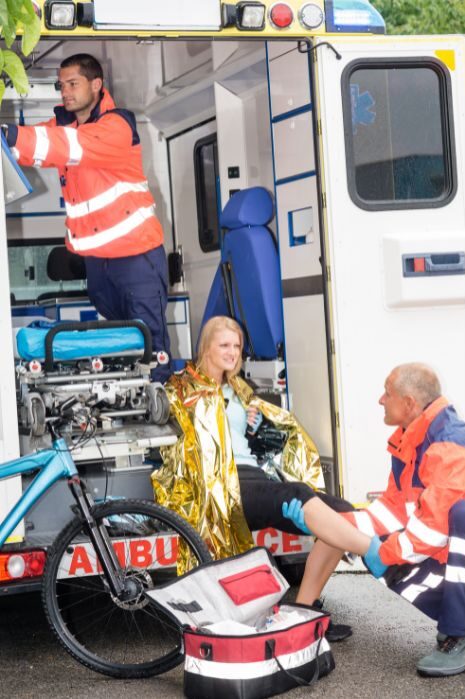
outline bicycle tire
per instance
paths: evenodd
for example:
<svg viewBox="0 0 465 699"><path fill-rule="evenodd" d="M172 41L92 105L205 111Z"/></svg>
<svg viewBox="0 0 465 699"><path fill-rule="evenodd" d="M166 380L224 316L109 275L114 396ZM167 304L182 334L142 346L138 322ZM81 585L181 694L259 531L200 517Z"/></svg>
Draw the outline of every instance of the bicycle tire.
<svg viewBox="0 0 465 699"><path fill-rule="evenodd" d="M47 619L54 633L63 647L79 662L92 670L112 677L129 679L149 677L166 672L180 663L183 657L181 632L169 617L152 605L145 594L133 602L122 602L111 595L104 574L98 570L97 557L80 517L76 517L62 530L49 550L43 578L42 599ZM176 576L176 554L178 540L182 539L200 564L212 560L208 548L194 529L179 515L154 503L140 500L114 500L93 507L91 511L96 522L104 525L123 561L125 575L137 578L145 590Z"/></svg>

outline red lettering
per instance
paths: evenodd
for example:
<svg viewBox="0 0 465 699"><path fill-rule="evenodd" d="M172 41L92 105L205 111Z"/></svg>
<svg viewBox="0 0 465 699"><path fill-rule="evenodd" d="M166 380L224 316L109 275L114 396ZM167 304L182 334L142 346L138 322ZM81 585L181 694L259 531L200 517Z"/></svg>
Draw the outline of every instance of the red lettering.
<svg viewBox="0 0 465 699"><path fill-rule="evenodd" d="M86 550L84 546L75 546L72 559L70 566L69 573L72 577L72 575L77 575L79 570L85 575L90 574L94 572Z"/></svg>
<svg viewBox="0 0 465 699"><path fill-rule="evenodd" d="M130 558L131 566L143 568L149 567L152 563L151 549L151 545L150 541L144 540L134 540L130 542Z"/></svg>
<svg viewBox="0 0 465 699"><path fill-rule="evenodd" d="M302 552L302 546L299 535L292 534L284 532L282 533L283 553L298 552Z"/></svg>
<svg viewBox="0 0 465 699"><path fill-rule="evenodd" d="M268 528L255 532L256 538L255 536L257 546L264 546L269 549L271 553L275 553L279 545L272 540L278 538L278 531L272 528Z"/></svg>
<svg viewBox="0 0 465 699"><path fill-rule="evenodd" d="M170 539L162 538L157 538L155 546L156 552L156 559L158 563L162 566L168 566L173 565L177 562L178 548L178 539L175 535L168 538ZM167 555L166 548L166 543L170 543L171 547L170 555Z"/></svg>

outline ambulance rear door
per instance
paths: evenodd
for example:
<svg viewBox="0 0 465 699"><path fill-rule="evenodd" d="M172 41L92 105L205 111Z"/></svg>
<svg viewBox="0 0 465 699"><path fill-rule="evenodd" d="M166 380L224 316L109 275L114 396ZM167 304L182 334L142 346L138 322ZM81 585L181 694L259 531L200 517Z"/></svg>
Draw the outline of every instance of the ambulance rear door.
<svg viewBox="0 0 465 699"><path fill-rule="evenodd" d="M378 404L386 375L397 364L418 360L434 366L442 381L443 391L463 416L465 412L465 212L464 190L465 132L465 37L432 37L338 37L330 44L316 49L316 81L322 169L322 191L330 338L334 378L333 395L337 413L339 469L344 495L354 501L365 500L367 492L384 488L389 466L385 441L394 428L383 425L384 411Z"/></svg>

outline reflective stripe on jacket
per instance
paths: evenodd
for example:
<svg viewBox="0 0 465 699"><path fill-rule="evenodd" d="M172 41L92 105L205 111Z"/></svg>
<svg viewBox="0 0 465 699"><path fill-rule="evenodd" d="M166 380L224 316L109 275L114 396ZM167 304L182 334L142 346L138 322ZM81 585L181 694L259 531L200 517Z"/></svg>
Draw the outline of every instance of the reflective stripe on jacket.
<svg viewBox="0 0 465 699"><path fill-rule="evenodd" d="M21 166L58 167L66 211L66 242L69 249L79 254L113 258L141 254L164 243L162 227L155 214L155 204L143 171L141 147L133 113L123 110L117 110L108 92L104 89L101 101L94 109L89 120L78 127L74 114L65 111L63 107L55 108L56 117L48 122L34 126L19 127L14 151Z"/></svg>
<svg viewBox="0 0 465 699"><path fill-rule="evenodd" d="M363 511L343 514L362 531L370 535L387 535L380 549L380 555L383 562L388 565L406 563L417 564L430 557L442 562L446 562L449 546L449 510L458 500L465 499L465 423L459 419L453 407L448 404L446 399L441 397L428 406L418 418L405 430L398 428L388 441L388 450L392 456L392 467L386 492Z"/></svg>

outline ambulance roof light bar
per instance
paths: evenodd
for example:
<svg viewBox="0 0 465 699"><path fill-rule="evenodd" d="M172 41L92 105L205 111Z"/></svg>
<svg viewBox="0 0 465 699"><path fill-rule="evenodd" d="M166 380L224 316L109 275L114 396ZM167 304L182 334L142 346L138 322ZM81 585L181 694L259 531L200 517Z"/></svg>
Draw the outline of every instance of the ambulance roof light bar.
<svg viewBox="0 0 465 699"><path fill-rule="evenodd" d="M382 16L368 0L325 0L326 31L333 33L358 33L365 32L382 34L386 33L386 29L384 20Z"/></svg>

